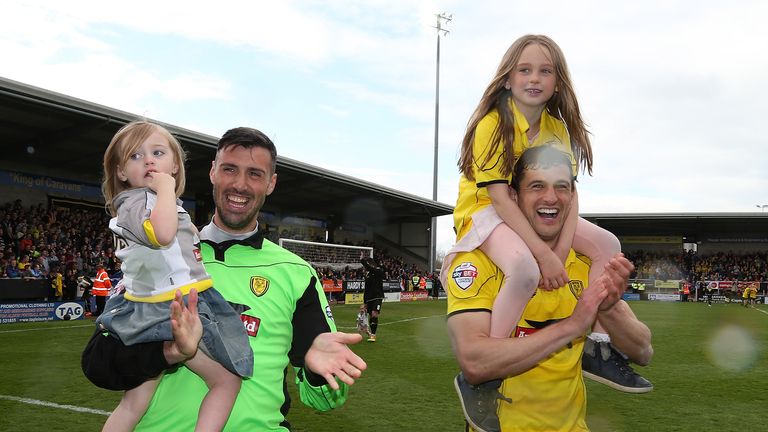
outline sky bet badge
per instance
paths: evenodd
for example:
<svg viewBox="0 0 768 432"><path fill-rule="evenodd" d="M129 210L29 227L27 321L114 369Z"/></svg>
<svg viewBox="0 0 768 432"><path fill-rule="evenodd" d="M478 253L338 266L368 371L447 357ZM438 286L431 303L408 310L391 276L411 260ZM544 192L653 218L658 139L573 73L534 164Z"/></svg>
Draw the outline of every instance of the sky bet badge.
<svg viewBox="0 0 768 432"><path fill-rule="evenodd" d="M457 286L463 290L465 290L471 286L478 275L477 268L469 262L464 262L454 268L451 275Z"/></svg>
<svg viewBox="0 0 768 432"><path fill-rule="evenodd" d="M252 292L258 297L264 295L267 291L269 287L269 282L266 278L259 276L253 276L250 280L250 287Z"/></svg>

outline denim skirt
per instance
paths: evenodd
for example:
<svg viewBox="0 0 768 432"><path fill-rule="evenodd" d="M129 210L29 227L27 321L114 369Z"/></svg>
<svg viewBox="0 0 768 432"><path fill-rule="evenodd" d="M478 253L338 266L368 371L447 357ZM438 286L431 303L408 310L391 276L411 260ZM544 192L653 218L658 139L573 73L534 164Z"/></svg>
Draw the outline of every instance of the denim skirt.
<svg viewBox="0 0 768 432"><path fill-rule="evenodd" d="M253 354L246 331L239 315L214 287L198 293L198 313L202 322L203 332L199 347L207 356L216 361L233 373L242 377L251 377L253 373ZM171 301L152 303L129 301L122 293L111 297L107 302L104 311L97 319L97 326L105 329L118 338L126 345L131 345L152 342L173 340L170 318L170 309ZM186 305L188 295L183 297Z"/></svg>

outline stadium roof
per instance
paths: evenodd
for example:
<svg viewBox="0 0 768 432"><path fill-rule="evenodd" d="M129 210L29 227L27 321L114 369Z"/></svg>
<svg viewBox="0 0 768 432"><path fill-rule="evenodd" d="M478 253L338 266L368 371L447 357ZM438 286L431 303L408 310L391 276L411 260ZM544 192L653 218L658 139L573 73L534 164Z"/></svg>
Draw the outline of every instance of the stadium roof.
<svg viewBox="0 0 768 432"><path fill-rule="evenodd" d="M3 151L0 168L54 176L96 184L100 182L102 156L107 143L121 126L139 116L133 114L6 79L0 77L0 141ZM451 214L452 206L385 187L280 156L277 161L278 186L265 205L267 211L279 210L286 214L316 218L322 216L335 223L356 222L374 225L378 222L402 223L411 222L423 223L431 217ZM587 214L581 215L620 236L683 236L690 242L712 239L750 239L768 243L768 213L683 213ZM212 202L207 174L215 152L216 137L159 122L174 133L188 152L186 196L197 198L199 205ZM28 146L34 148L33 154L27 151Z"/></svg>
<svg viewBox="0 0 768 432"><path fill-rule="evenodd" d="M0 77L0 141L3 147L3 164L6 169L29 170L33 173L72 179L98 184L100 180L103 152L114 133L126 123L140 116L6 79ZM266 202L265 211L279 209L285 214L308 217L329 216L337 222L395 222L423 222L431 217L451 214L452 206L375 184L284 157L278 156L277 167L278 183L275 191ZM218 138L159 122L167 127L180 141L188 153L186 196L209 201L211 188L207 173L214 156Z"/></svg>
<svg viewBox="0 0 768 432"><path fill-rule="evenodd" d="M753 213L644 213L622 214L581 214L584 218L612 232L618 236L680 236L685 237L686 242L731 240L736 243L746 240L758 240L762 243L768 243L768 213L755 212Z"/></svg>

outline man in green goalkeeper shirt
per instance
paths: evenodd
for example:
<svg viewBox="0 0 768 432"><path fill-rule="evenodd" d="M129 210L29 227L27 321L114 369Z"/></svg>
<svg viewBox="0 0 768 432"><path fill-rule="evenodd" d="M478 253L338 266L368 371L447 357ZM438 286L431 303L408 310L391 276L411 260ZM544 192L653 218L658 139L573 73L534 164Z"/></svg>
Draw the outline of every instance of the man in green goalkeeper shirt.
<svg viewBox="0 0 768 432"><path fill-rule="evenodd" d="M270 139L255 129L237 128L226 132L219 142L216 158L210 171L216 209L212 222L202 229L200 235L202 260L218 291L231 303L238 305L254 352L254 373L252 378L244 381L226 426L226 431L280 431L291 430L286 417L290 405L285 372L289 363L294 366L301 400L308 406L325 411L341 406L347 398L348 388L366 367L366 363L346 346L361 341L361 335L336 332L332 315L315 272L304 260L262 237L258 232L257 215L265 200L275 187L276 149ZM194 429L198 409L207 391L204 381L185 367L166 371L145 414L136 431L190 431ZM158 374L158 370L136 370L124 360L132 354L131 349L110 338L96 338L109 344L108 353L114 360L112 374L94 367L96 356L84 357L84 370L89 379L103 387L116 389L133 385L127 377L145 374L144 379ZM189 358L173 342L157 343L155 359L160 370ZM185 317L196 310L190 297L189 309L182 309Z"/></svg>

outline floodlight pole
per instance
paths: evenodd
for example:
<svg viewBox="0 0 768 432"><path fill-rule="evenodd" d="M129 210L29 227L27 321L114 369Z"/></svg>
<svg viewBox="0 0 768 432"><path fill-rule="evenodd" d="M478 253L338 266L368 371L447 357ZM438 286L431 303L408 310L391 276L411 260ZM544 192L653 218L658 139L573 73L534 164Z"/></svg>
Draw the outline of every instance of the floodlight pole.
<svg viewBox="0 0 768 432"><path fill-rule="evenodd" d="M757 204L756 207L761 208L761 213L764 213L765 209L768 208L768 204Z"/></svg>
<svg viewBox="0 0 768 432"><path fill-rule="evenodd" d="M434 142L433 177L433 190L432 199L437 202L438 164L438 142L439 120L439 82L440 60L440 44L441 34L444 36L450 32L442 26L444 21L446 25L452 20L452 14L441 13L436 15L436 26L433 26L437 31L436 68L435 113ZM431 217L431 227L430 231L431 237L429 255L429 273L433 273L435 269L436 253L436 217Z"/></svg>

